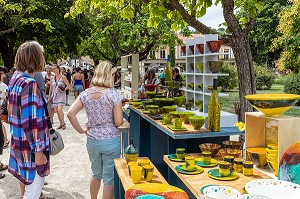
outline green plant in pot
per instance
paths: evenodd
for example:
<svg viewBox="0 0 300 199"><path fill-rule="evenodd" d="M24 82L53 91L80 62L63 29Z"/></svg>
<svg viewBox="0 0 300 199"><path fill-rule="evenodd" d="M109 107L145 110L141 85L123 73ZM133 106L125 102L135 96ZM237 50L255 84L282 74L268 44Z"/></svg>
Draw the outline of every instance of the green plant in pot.
<svg viewBox="0 0 300 199"><path fill-rule="evenodd" d="M206 117L204 116L190 116L189 119L190 125L191 123L194 128L194 130L200 130L201 128L204 124L206 120Z"/></svg>
<svg viewBox="0 0 300 199"><path fill-rule="evenodd" d="M190 116L194 116L194 113L192 112L179 112L180 117L183 121L185 124L189 124L189 118Z"/></svg>

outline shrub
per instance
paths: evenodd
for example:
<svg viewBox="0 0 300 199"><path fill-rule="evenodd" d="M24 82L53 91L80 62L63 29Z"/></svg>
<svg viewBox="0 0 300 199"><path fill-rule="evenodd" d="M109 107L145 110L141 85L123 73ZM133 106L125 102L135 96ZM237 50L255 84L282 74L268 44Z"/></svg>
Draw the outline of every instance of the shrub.
<svg viewBox="0 0 300 199"><path fill-rule="evenodd" d="M229 63L224 62L223 67L222 65L221 73L226 73L230 75L228 76L222 76L218 77L218 84L224 88L226 90L230 90L236 88L238 85L238 78L236 65L233 65Z"/></svg>
<svg viewBox="0 0 300 199"><path fill-rule="evenodd" d="M289 77L289 75L279 75L281 76L277 76L275 79L274 83L276 84L285 85L286 82Z"/></svg>
<svg viewBox="0 0 300 199"><path fill-rule="evenodd" d="M257 90L270 89L272 85L273 84L275 79L275 75L269 70L265 67L263 66L255 65L254 68L255 76L255 80L256 88Z"/></svg>
<svg viewBox="0 0 300 199"><path fill-rule="evenodd" d="M284 87L284 91L285 93L296 94L300 94L300 74L298 73L299 74L290 75L288 79L286 81Z"/></svg>

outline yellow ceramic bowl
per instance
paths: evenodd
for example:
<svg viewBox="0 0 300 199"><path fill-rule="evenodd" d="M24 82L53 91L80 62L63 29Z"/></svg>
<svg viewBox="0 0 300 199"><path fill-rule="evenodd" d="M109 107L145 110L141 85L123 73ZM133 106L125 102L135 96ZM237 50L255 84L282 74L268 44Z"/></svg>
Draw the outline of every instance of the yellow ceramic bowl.
<svg viewBox="0 0 300 199"><path fill-rule="evenodd" d="M273 150L278 150L278 145L276 144L269 144L268 143L267 148Z"/></svg>
<svg viewBox="0 0 300 199"><path fill-rule="evenodd" d="M266 157L267 161L273 161L277 162L278 160L278 156L277 158L275 157L276 158L272 157Z"/></svg>
<svg viewBox="0 0 300 199"><path fill-rule="evenodd" d="M267 154L278 154L278 150L274 150L270 149L267 148L266 150Z"/></svg>
<svg viewBox="0 0 300 199"><path fill-rule="evenodd" d="M300 95L290 94L255 94L251 95L248 95L244 97L249 101L252 106L263 113L267 116L278 116L285 112L286 111L297 102L298 99L300 99Z"/></svg>
<svg viewBox="0 0 300 199"><path fill-rule="evenodd" d="M254 148L247 148L247 152L248 156L253 163L258 167L265 167L267 165L266 154L266 148L260 148L256 147Z"/></svg>
<svg viewBox="0 0 300 199"><path fill-rule="evenodd" d="M267 161L267 163L269 167L273 172L275 175L276 176L278 176L278 162L276 161Z"/></svg>
<svg viewBox="0 0 300 199"><path fill-rule="evenodd" d="M266 157L269 158L274 158L278 159L278 154L266 154Z"/></svg>

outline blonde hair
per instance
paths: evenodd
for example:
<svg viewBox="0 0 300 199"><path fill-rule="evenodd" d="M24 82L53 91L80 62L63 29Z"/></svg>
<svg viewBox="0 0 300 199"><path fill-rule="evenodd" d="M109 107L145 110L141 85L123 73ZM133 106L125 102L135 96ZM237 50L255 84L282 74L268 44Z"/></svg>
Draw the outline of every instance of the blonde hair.
<svg viewBox="0 0 300 199"><path fill-rule="evenodd" d="M27 71L30 73L43 71L45 64L45 59L43 53L44 50L42 45L35 41L28 41L24 43L18 48L15 58L15 63L14 65L17 70L22 72Z"/></svg>
<svg viewBox="0 0 300 199"><path fill-rule="evenodd" d="M92 82L93 86L101 86L105 87L112 88L114 87L113 82L113 74L112 65L111 63L107 61L102 61L104 62L100 62L98 66L96 68L94 72L94 77L93 75Z"/></svg>

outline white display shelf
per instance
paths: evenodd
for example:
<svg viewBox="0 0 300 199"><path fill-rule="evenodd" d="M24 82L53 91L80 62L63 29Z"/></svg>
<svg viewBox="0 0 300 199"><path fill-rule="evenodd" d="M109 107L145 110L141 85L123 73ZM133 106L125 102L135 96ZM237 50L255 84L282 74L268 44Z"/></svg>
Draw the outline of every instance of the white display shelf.
<svg viewBox="0 0 300 199"><path fill-rule="evenodd" d="M138 87L139 69L139 55L137 54L132 54L130 55L122 56L121 59L121 72L122 91L124 92L124 96L127 98L132 98L132 94L138 91ZM130 68L131 72L129 75L124 73L127 73L129 70Z"/></svg>
<svg viewBox="0 0 300 199"><path fill-rule="evenodd" d="M198 112L197 114L199 115L203 114L207 116L208 108L208 103L210 99L211 93L207 87L213 85L213 79L217 78L221 76L229 76L229 74L217 73L213 73L209 70L208 65L208 61L218 61L219 55L223 55L228 53L211 53L208 49L207 44L206 46L207 41L213 41L218 40L218 34L206 34L201 37L195 37L192 39L186 39L186 56L180 56L186 59L186 65L185 63L186 71L184 74L186 75L186 87L179 89L186 92L187 100L194 98L194 102L199 100L203 101L203 112L199 112L194 103L194 106ZM223 112L222 111L221 118L221 127L228 127L233 125L237 120L237 116L234 114ZM204 53L201 55L196 46L198 44L204 44ZM197 67L198 62L203 65L203 71L199 71ZM194 83L194 89L187 88L189 83ZM229 95L224 93L219 93L219 95L221 98ZM197 84L203 84L203 90L198 88ZM194 52L192 53L189 46L194 46ZM192 65L194 70L191 69Z"/></svg>

